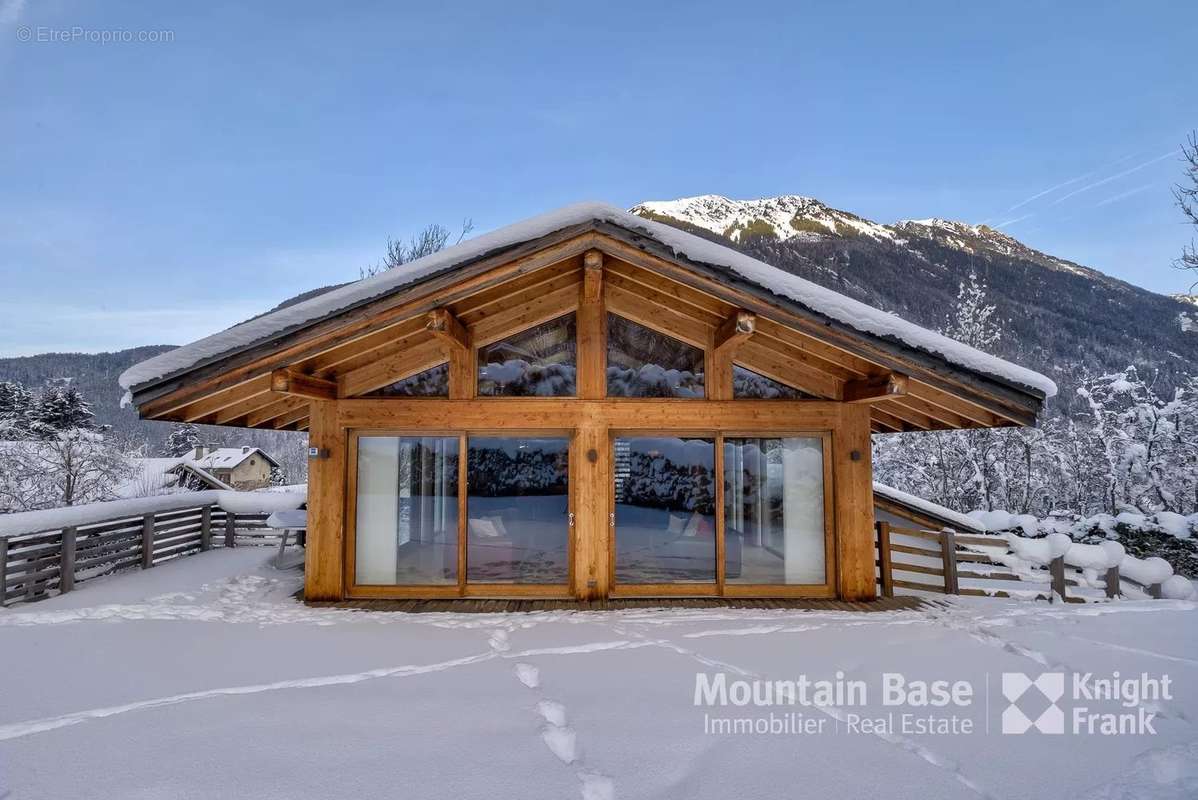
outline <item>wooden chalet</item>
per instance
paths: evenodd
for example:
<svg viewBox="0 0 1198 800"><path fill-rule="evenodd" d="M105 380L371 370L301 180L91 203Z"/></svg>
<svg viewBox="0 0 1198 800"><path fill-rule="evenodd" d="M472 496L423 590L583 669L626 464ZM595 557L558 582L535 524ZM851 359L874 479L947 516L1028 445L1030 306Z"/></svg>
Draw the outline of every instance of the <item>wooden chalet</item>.
<svg viewBox="0 0 1198 800"><path fill-rule="evenodd" d="M583 204L534 218L256 319L133 367L120 379L142 418L310 432L306 598L319 601L367 598L837 597L853 601L876 596L870 434L1031 425L1054 385L1041 376L938 336L717 244L604 205Z"/></svg>

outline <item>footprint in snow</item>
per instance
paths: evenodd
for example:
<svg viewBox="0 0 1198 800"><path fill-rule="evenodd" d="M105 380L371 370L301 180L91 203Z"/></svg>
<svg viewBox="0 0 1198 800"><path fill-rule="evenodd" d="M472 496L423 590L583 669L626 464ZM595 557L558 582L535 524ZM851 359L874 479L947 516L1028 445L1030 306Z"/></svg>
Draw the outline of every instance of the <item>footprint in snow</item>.
<svg viewBox="0 0 1198 800"><path fill-rule="evenodd" d="M567 725L566 712L563 705L554 701L542 700L537 705L538 712L546 722L541 732L543 740L552 753L564 763L571 764L578 760L578 755L575 731Z"/></svg>
<svg viewBox="0 0 1198 800"><path fill-rule="evenodd" d="M615 787L613 781L608 777L596 772L580 771L578 777L582 784L581 793L583 800L615 800Z"/></svg>
<svg viewBox="0 0 1198 800"><path fill-rule="evenodd" d="M519 663L515 665L514 671L517 677L527 688L534 689L538 688L540 684L539 669L531 664L523 663Z"/></svg>
<svg viewBox="0 0 1198 800"><path fill-rule="evenodd" d="M505 652L509 650L511 646L509 641L507 632L502 630L497 630L490 635L489 644L492 649L498 652Z"/></svg>

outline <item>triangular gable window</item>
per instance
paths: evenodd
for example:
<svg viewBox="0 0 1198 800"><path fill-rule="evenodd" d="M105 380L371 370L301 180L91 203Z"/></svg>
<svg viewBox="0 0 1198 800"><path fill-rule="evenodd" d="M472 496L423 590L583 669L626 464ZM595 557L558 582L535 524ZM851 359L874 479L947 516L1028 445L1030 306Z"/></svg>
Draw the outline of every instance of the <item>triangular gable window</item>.
<svg viewBox="0 0 1198 800"><path fill-rule="evenodd" d="M444 363L402 379L366 395L368 397L448 397L448 364Z"/></svg>
<svg viewBox="0 0 1198 800"><path fill-rule="evenodd" d="M813 397L800 390L782 383L743 367L733 364L733 399L776 399L791 400L804 399Z"/></svg>
<svg viewBox="0 0 1198 800"><path fill-rule="evenodd" d="M483 396L522 396L567 397L576 395L576 323L575 314L571 313L528 329L501 341L479 348L478 395Z"/></svg>
<svg viewBox="0 0 1198 800"><path fill-rule="evenodd" d="M702 398L704 394L704 355L701 349L663 334L614 314L608 314L607 366L607 395L613 397L661 397Z"/></svg>

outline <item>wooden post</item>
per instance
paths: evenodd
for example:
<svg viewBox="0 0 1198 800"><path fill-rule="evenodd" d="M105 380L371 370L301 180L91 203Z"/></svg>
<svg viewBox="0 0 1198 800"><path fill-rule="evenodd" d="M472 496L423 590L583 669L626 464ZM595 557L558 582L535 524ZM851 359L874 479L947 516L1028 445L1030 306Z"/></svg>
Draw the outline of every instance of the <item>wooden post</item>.
<svg viewBox="0 0 1198 800"><path fill-rule="evenodd" d="M842 404L839 408L840 425L833 431L833 476L836 537L836 581L839 599L853 601L873 599L877 593L874 551L875 532L872 482L870 408L865 405Z"/></svg>
<svg viewBox="0 0 1198 800"><path fill-rule="evenodd" d="M1121 593L1120 579L1118 565L1108 568L1105 577L1105 589L1106 597L1111 598L1119 597Z"/></svg>
<svg viewBox="0 0 1198 800"><path fill-rule="evenodd" d="M578 396L583 399L603 399L606 394L606 312L603 300L603 252L592 250L584 254L583 283L581 289L579 306L576 315Z"/></svg>
<svg viewBox="0 0 1198 800"><path fill-rule="evenodd" d="M1065 565L1063 556L1058 556L1051 561L1049 567L1051 579L1051 590L1053 595L1052 599L1055 603L1056 597L1060 597L1061 601L1065 600L1066 596Z"/></svg>
<svg viewBox="0 0 1198 800"><path fill-rule="evenodd" d="M201 508L200 531L200 551L206 551L210 550L212 545L211 522L212 506L206 505Z"/></svg>
<svg viewBox="0 0 1198 800"><path fill-rule="evenodd" d="M71 525L63 529L61 536L61 547L60 566L59 589L60 593L66 593L72 590L75 582L76 542L76 528Z"/></svg>
<svg viewBox="0 0 1198 800"><path fill-rule="evenodd" d="M889 598L894 597L890 539L890 522L880 521L877 524L880 581L883 596Z"/></svg>
<svg viewBox="0 0 1198 800"><path fill-rule="evenodd" d="M579 599L590 600L606 598L610 588L610 529L608 508L611 491L611 450L607 427L597 420L587 420L580 427L575 438L577 455L571 465L572 481L574 485L575 526L574 531L574 584L572 594Z"/></svg>
<svg viewBox="0 0 1198 800"><path fill-rule="evenodd" d="M955 537L955 533L950 529L943 529L941 535L942 559L946 594L959 594Z"/></svg>
<svg viewBox="0 0 1198 800"><path fill-rule="evenodd" d="M736 350L754 335L756 327L756 316L749 312L736 310L723 323L712 331L705 353L705 374L706 398L712 400L733 400L733 358Z"/></svg>
<svg viewBox="0 0 1198 800"><path fill-rule="evenodd" d="M1146 587L1147 592L1150 597L1156 599L1162 599L1162 583L1155 583Z"/></svg>
<svg viewBox="0 0 1198 800"><path fill-rule="evenodd" d="M342 600L344 591L345 554L344 525L347 458L346 435L338 420L338 403L333 401L313 401L311 405L309 445L322 455L309 459L307 527L308 534L305 569L305 600Z"/></svg>
<svg viewBox="0 0 1198 800"><path fill-rule="evenodd" d="M143 516L141 543L141 569L147 569L153 567L153 543L154 535L155 515L152 513Z"/></svg>
<svg viewBox="0 0 1198 800"><path fill-rule="evenodd" d="M8 586L7 572L9 543L7 537L0 537L0 608L5 605Z"/></svg>
<svg viewBox="0 0 1198 800"><path fill-rule="evenodd" d="M232 548L236 546L236 521L235 514L230 511L226 511L225 522L224 546L228 548Z"/></svg>

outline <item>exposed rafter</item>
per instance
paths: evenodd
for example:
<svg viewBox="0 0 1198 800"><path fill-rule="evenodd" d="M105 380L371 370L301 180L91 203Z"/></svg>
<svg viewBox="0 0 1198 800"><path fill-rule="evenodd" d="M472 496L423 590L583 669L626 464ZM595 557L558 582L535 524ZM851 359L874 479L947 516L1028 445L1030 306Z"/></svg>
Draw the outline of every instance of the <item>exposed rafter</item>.
<svg viewBox="0 0 1198 800"><path fill-rule="evenodd" d="M470 336L465 326L446 308L437 308L427 314L426 329L434 336L451 347L463 350L470 349Z"/></svg>
<svg viewBox="0 0 1198 800"><path fill-rule="evenodd" d="M739 346L747 341L756 331L756 315L750 312L738 310L716 329L713 339L713 347L720 354L730 356Z"/></svg>
<svg viewBox="0 0 1198 800"><path fill-rule="evenodd" d="M271 391L281 394L311 399L326 400L336 399L338 394L336 382L304 374L293 369L280 369L273 372L271 376Z"/></svg>
<svg viewBox="0 0 1198 800"><path fill-rule="evenodd" d="M888 373L886 374L846 382L843 389L842 400L847 403L872 403L907 395L908 381L907 376L899 373Z"/></svg>

